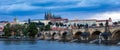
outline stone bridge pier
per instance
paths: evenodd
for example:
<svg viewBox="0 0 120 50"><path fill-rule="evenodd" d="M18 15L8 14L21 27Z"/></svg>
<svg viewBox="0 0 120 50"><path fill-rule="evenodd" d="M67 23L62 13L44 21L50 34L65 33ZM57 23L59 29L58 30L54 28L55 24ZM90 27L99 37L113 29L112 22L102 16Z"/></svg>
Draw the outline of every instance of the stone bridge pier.
<svg viewBox="0 0 120 50"><path fill-rule="evenodd" d="M94 40L99 38L99 35L103 41L104 40L106 39L109 40L119 40L120 42L120 27L111 27L109 28L109 32L106 33L105 28L103 27L101 28L90 28L86 31L85 29L73 29L69 30L55 31L47 31L41 32L41 33L45 40L46 39L66 39L73 40L71 39L85 40ZM110 33L110 34L109 35L109 33ZM100 34L101 34L101 35L100 36Z"/></svg>

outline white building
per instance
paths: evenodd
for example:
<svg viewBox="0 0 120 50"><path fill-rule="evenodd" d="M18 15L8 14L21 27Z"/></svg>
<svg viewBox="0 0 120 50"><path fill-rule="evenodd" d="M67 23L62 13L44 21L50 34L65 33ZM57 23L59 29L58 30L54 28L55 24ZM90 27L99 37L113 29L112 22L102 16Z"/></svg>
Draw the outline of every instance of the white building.
<svg viewBox="0 0 120 50"><path fill-rule="evenodd" d="M96 20L94 19L90 19L92 20L72 20L68 21L67 25L75 25L79 24L80 26L80 24L84 25L88 24L90 27L92 24L96 24Z"/></svg>
<svg viewBox="0 0 120 50"><path fill-rule="evenodd" d="M100 23L104 24L102 25L105 26L106 20L99 20L93 19L89 19L87 20L69 20L67 24L66 22L66 25L75 25L80 24L84 25L88 24L88 26L92 26L94 23L96 26L100 26ZM112 24L112 19L110 17L108 20L110 27Z"/></svg>
<svg viewBox="0 0 120 50"><path fill-rule="evenodd" d="M49 20L43 20L37 19L39 20L33 20L30 22L37 22L35 23L41 22L45 24L46 25L51 21Z"/></svg>
<svg viewBox="0 0 120 50"><path fill-rule="evenodd" d="M99 26L101 22L103 25L104 26L105 26L106 20L96 20L96 25ZM110 17L108 20L109 26L112 26L112 19Z"/></svg>

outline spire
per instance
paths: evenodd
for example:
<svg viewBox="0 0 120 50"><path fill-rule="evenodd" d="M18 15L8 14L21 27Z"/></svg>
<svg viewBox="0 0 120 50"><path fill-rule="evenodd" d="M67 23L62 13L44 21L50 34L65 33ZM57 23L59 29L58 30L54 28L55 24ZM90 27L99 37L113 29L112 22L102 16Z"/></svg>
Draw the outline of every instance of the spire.
<svg viewBox="0 0 120 50"><path fill-rule="evenodd" d="M47 20L51 19L52 17L52 16L51 12L45 12L45 17L43 17Z"/></svg>
<svg viewBox="0 0 120 50"><path fill-rule="evenodd" d="M31 23L31 19L29 17L28 22L29 25Z"/></svg>
<svg viewBox="0 0 120 50"><path fill-rule="evenodd" d="M47 13L45 11L45 14L44 19L47 20Z"/></svg>
<svg viewBox="0 0 120 50"><path fill-rule="evenodd" d="M18 20L16 16L14 19L14 22L18 22Z"/></svg>

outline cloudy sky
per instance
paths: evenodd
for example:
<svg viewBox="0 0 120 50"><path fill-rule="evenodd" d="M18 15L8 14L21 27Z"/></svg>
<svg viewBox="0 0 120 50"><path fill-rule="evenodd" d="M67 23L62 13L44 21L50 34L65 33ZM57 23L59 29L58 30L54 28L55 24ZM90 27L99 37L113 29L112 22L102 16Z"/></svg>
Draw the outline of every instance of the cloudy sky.
<svg viewBox="0 0 120 50"><path fill-rule="evenodd" d="M0 0L0 21L5 20L12 21L15 16L21 21L23 20L27 20L28 18L35 19L44 19L44 13L47 12L52 12L53 14L62 16L64 18L73 19L77 19L75 18L80 19L108 19L110 17L115 20L116 18L117 20L120 19L120 0Z"/></svg>

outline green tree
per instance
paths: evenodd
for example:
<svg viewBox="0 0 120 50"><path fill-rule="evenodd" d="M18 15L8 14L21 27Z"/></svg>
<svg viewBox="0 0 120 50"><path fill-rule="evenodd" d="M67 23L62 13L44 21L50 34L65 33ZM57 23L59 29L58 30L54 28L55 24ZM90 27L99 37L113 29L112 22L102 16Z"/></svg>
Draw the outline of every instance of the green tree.
<svg viewBox="0 0 120 50"><path fill-rule="evenodd" d="M56 26L59 26L59 23L55 23Z"/></svg>
<svg viewBox="0 0 120 50"><path fill-rule="evenodd" d="M60 26L64 26L64 24L63 23L59 23Z"/></svg>
<svg viewBox="0 0 120 50"><path fill-rule="evenodd" d="M96 26L96 24L92 24L92 26Z"/></svg>
<svg viewBox="0 0 120 50"><path fill-rule="evenodd" d="M116 26L118 25L118 22L116 22L112 23Z"/></svg>
<svg viewBox="0 0 120 50"><path fill-rule="evenodd" d="M99 26L102 27L103 27L103 23L100 23Z"/></svg>
<svg viewBox="0 0 120 50"><path fill-rule="evenodd" d="M39 31L43 31L44 26L45 24L39 21L37 24L37 26L39 29Z"/></svg>
<svg viewBox="0 0 120 50"><path fill-rule="evenodd" d="M12 30L13 33L14 31L14 35L17 36L21 36L22 32L23 28L24 29L23 25L17 24L11 26Z"/></svg>
<svg viewBox="0 0 120 50"><path fill-rule="evenodd" d="M37 25L34 23L30 23L27 29L28 29L29 34L28 34L30 38L31 36L33 39L38 32Z"/></svg>
<svg viewBox="0 0 120 50"><path fill-rule="evenodd" d="M49 24L45 26L45 31L46 31L51 29Z"/></svg>
<svg viewBox="0 0 120 50"><path fill-rule="evenodd" d="M27 30L28 26L27 25L23 25L21 29L23 30L21 30L23 35L26 36L28 36L28 28Z"/></svg>
<svg viewBox="0 0 120 50"><path fill-rule="evenodd" d="M75 26L78 24L74 23L74 27Z"/></svg>
<svg viewBox="0 0 120 50"><path fill-rule="evenodd" d="M6 27L5 25L3 30L5 34L3 35L8 37L11 36L11 32L10 23L8 23L7 25L6 23Z"/></svg>
<svg viewBox="0 0 120 50"><path fill-rule="evenodd" d="M53 25L53 23L52 22L48 22L49 25Z"/></svg>

